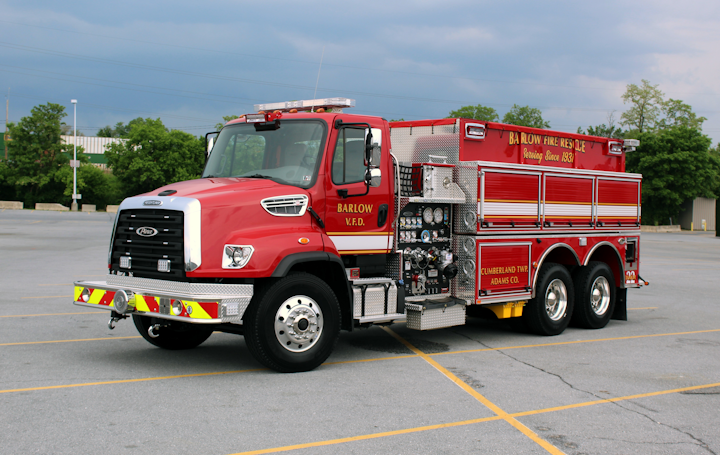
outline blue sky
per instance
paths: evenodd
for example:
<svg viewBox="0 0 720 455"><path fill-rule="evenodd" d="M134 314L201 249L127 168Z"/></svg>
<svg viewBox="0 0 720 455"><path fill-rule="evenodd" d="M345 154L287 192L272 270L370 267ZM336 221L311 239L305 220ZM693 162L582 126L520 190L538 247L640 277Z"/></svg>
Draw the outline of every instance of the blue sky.
<svg viewBox="0 0 720 455"><path fill-rule="evenodd" d="M50 101L68 106L68 123L72 123L71 98L78 99L78 127L87 135L94 135L100 127L141 117L161 118L167 126L200 135L208 131L225 115L253 112L253 104L312 98L323 56L316 97L346 96L357 100L354 112L394 119L440 118L463 105L481 104L493 107L502 115L515 103L540 108L553 129L564 131L605 123L613 110L616 120L625 109L621 97L627 85L646 79L659 86L666 96L688 102L698 114L707 117L703 130L717 142L720 136L720 1L615 1L593 2L563 1L375 1L356 2L296 1L127 1L123 2L89 1L55 2L40 0L0 1L0 91L10 99L10 121L28 115L32 106Z"/></svg>

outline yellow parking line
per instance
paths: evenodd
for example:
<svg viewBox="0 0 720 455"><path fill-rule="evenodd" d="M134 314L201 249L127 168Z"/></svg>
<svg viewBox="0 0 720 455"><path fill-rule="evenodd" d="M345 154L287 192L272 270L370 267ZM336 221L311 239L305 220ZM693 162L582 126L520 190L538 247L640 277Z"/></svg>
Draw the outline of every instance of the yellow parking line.
<svg viewBox="0 0 720 455"><path fill-rule="evenodd" d="M531 411L522 412L513 414L513 416L520 417L544 413L553 412L606 403L611 403L649 397L689 391L715 387L720 387L720 383L712 383L709 384L672 389L647 393L598 400L562 406Z"/></svg>
<svg viewBox="0 0 720 455"><path fill-rule="evenodd" d="M499 415L485 418L425 426L371 434L300 444L252 451L240 452L231 455L254 455L270 453L284 452L301 449L340 444L350 442L386 437L445 428L468 425L484 422L502 420ZM626 396L580 403L558 407L508 414L512 418L560 411L570 409L601 404L662 395L702 389L720 386L720 383L695 386Z"/></svg>
<svg viewBox="0 0 720 455"><path fill-rule="evenodd" d="M460 426L490 421L501 420L500 416L489 417L434 425L377 433L349 437L330 440L307 443L268 449L264 449L237 453L231 455L256 455L281 452L332 445L379 438L431 430Z"/></svg>
<svg viewBox="0 0 720 455"><path fill-rule="evenodd" d="M37 314L15 315L6 315L0 316L0 318L6 318L25 317L48 316L72 315L93 314L108 314L108 311L97 311L93 312L75 312L63 313L41 314Z"/></svg>
<svg viewBox="0 0 720 455"><path fill-rule="evenodd" d="M486 398L429 356L415 347L406 340L398 335L388 327L382 327L382 329L419 356L445 376L497 415L543 448L548 452L555 455L560 455L564 453L551 444L541 438L535 433L499 407Z"/></svg>
<svg viewBox="0 0 720 455"><path fill-rule="evenodd" d="M173 379L208 376L230 374L252 372L265 370L263 369L248 369L246 370L239 370L218 372L202 373L179 375L158 377L142 378L108 381L88 383L71 384L63 385L38 387L15 389L0 390L0 394L4 393L21 392L56 389L101 385L143 382L160 380Z"/></svg>
<svg viewBox="0 0 720 455"><path fill-rule="evenodd" d="M56 296L58 295L54 296L33 296L21 297L21 299L32 299L51 298L69 298L73 296L71 295L62 295Z"/></svg>
<svg viewBox="0 0 720 455"><path fill-rule="evenodd" d="M118 340L119 339L128 339L141 338L141 336L125 336L121 337L107 337L101 338L79 339L64 340L42 341L24 342L8 343L4 343L0 344L0 346L9 346L24 345L39 344L62 343L74 342L91 341Z"/></svg>
<svg viewBox="0 0 720 455"><path fill-rule="evenodd" d="M550 343L512 346L493 348L488 348L452 351L428 354L430 356L478 352L482 352L504 350L542 347L566 345L607 341L612 341L634 339L666 336L683 335L704 333L719 332L720 329L711 329L707 330L669 333L640 335L620 337L570 341Z"/></svg>

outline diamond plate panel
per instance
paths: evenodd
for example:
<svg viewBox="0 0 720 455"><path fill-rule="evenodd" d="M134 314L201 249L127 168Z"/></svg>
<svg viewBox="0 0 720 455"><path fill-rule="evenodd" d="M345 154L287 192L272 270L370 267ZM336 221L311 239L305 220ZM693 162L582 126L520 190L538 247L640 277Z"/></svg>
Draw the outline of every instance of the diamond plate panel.
<svg viewBox="0 0 720 455"><path fill-rule="evenodd" d="M429 330L460 325L464 325L466 313L465 306L461 305L455 305L447 308L427 309L423 310L423 306L416 304L406 303L407 323L407 328L415 330Z"/></svg>
<svg viewBox="0 0 720 455"><path fill-rule="evenodd" d="M386 256L386 268L384 276L390 278L394 280L399 280L401 275L401 253L391 253ZM394 250L398 249L395 245Z"/></svg>
<svg viewBox="0 0 720 455"><path fill-rule="evenodd" d="M458 235L453 237L453 250L458 256L458 262L459 274L451 281L451 289L452 295L458 298L463 299L469 304L474 304L476 300L475 291L476 293L476 240L474 236L464 235Z"/></svg>
<svg viewBox="0 0 720 455"><path fill-rule="evenodd" d="M209 295L226 295L240 297L253 297L253 285L229 284L203 283L197 283L177 282L127 276L107 275L107 284L124 288L135 288L147 291L153 291L198 296Z"/></svg>
<svg viewBox="0 0 720 455"><path fill-rule="evenodd" d="M466 196L465 203L458 204L454 214L454 232L460 234L477 234L478 190L478 166L476 162L470 163L463 163L457 166L454 170L455 181ZM471 223L473 217L475 221Z"/></svg>
<svg viewBox="0 0 720 455"><path fill-rule="evenodd" d="M392 152L397 158L399 162L411 162L418 163L431 161L430 156L444 156L447 160L447 164L457 164L459 159L460 134L459 120L456 124L416 127L391 128Z"/></svg>
<svg viewBox="0 0 720 455"><path fill-rule="evenodd" d="M365 313L362 312L362 290L360 286L353 286L353 297L354 317L372 316L396 313L397 307L397 288L395 283L388 283L384 285L367 285L365 291ZM387 313L385 311L385 286L389 286L387 297L388 298Z"/></svg>

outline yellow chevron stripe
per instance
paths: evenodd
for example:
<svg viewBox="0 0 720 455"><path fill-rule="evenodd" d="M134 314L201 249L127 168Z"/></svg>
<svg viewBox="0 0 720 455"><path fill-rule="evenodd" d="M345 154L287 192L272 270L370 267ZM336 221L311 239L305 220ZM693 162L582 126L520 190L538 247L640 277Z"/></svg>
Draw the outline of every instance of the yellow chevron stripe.
<svg viewBox="0 0 720 455"><path fill-rule="evenodd" d="M99 289L95 289L92 293L88 302L88 303L93 304L99 304L100 301L104 295L106 291L104 290Z"/></svg>
<svg viewBox="0 0 720 455"><path fill-rule="evenodd" d="M135 295L135 307L137 311L148 312L150 312L150 310L142 295L136 294Z"/></svg>
<svg viewBox="0 0 720 455"><path fill-rule="evenodd" d="M212 319L209 315L202 307L198 302L186 301L183 300L183 303L187 309L188 307L192 308L192 313L189 318L204 319Z"/></svg>
<svg viewBox="0 0 720 455"><path fill-rule="evenodd" d="M74 289L74 301L78 301L82 293L82 291L84 288L79 286L75 286Z"/></svg>

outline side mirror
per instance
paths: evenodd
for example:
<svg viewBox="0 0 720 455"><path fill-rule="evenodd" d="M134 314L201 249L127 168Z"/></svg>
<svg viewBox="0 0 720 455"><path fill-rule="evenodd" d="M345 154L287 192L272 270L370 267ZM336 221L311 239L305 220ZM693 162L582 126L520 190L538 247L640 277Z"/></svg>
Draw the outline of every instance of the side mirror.
<svg viewBox="0 0 720 455"><path fill-rule="evenodd" d="M365 149L365 162L367 166L372 165L373 159L373 138L372 134L369 130L366 138Z"/></svg>
<svg viewBox="0 0 720 455"><path fill-rule="evenodd" d="M381 183L381 170L378 168L371 169L367 169L365 175L365 180L368 185L372 187L379 187Z"/></svg>
<svg viewBox="0 0 720 455"><path fill-rule="evenodd" d="M210 132L205 135L206 147L206 156L210 156L209 155L214 145L215 140L219 134L218 130L215 132Z"/></svg>

